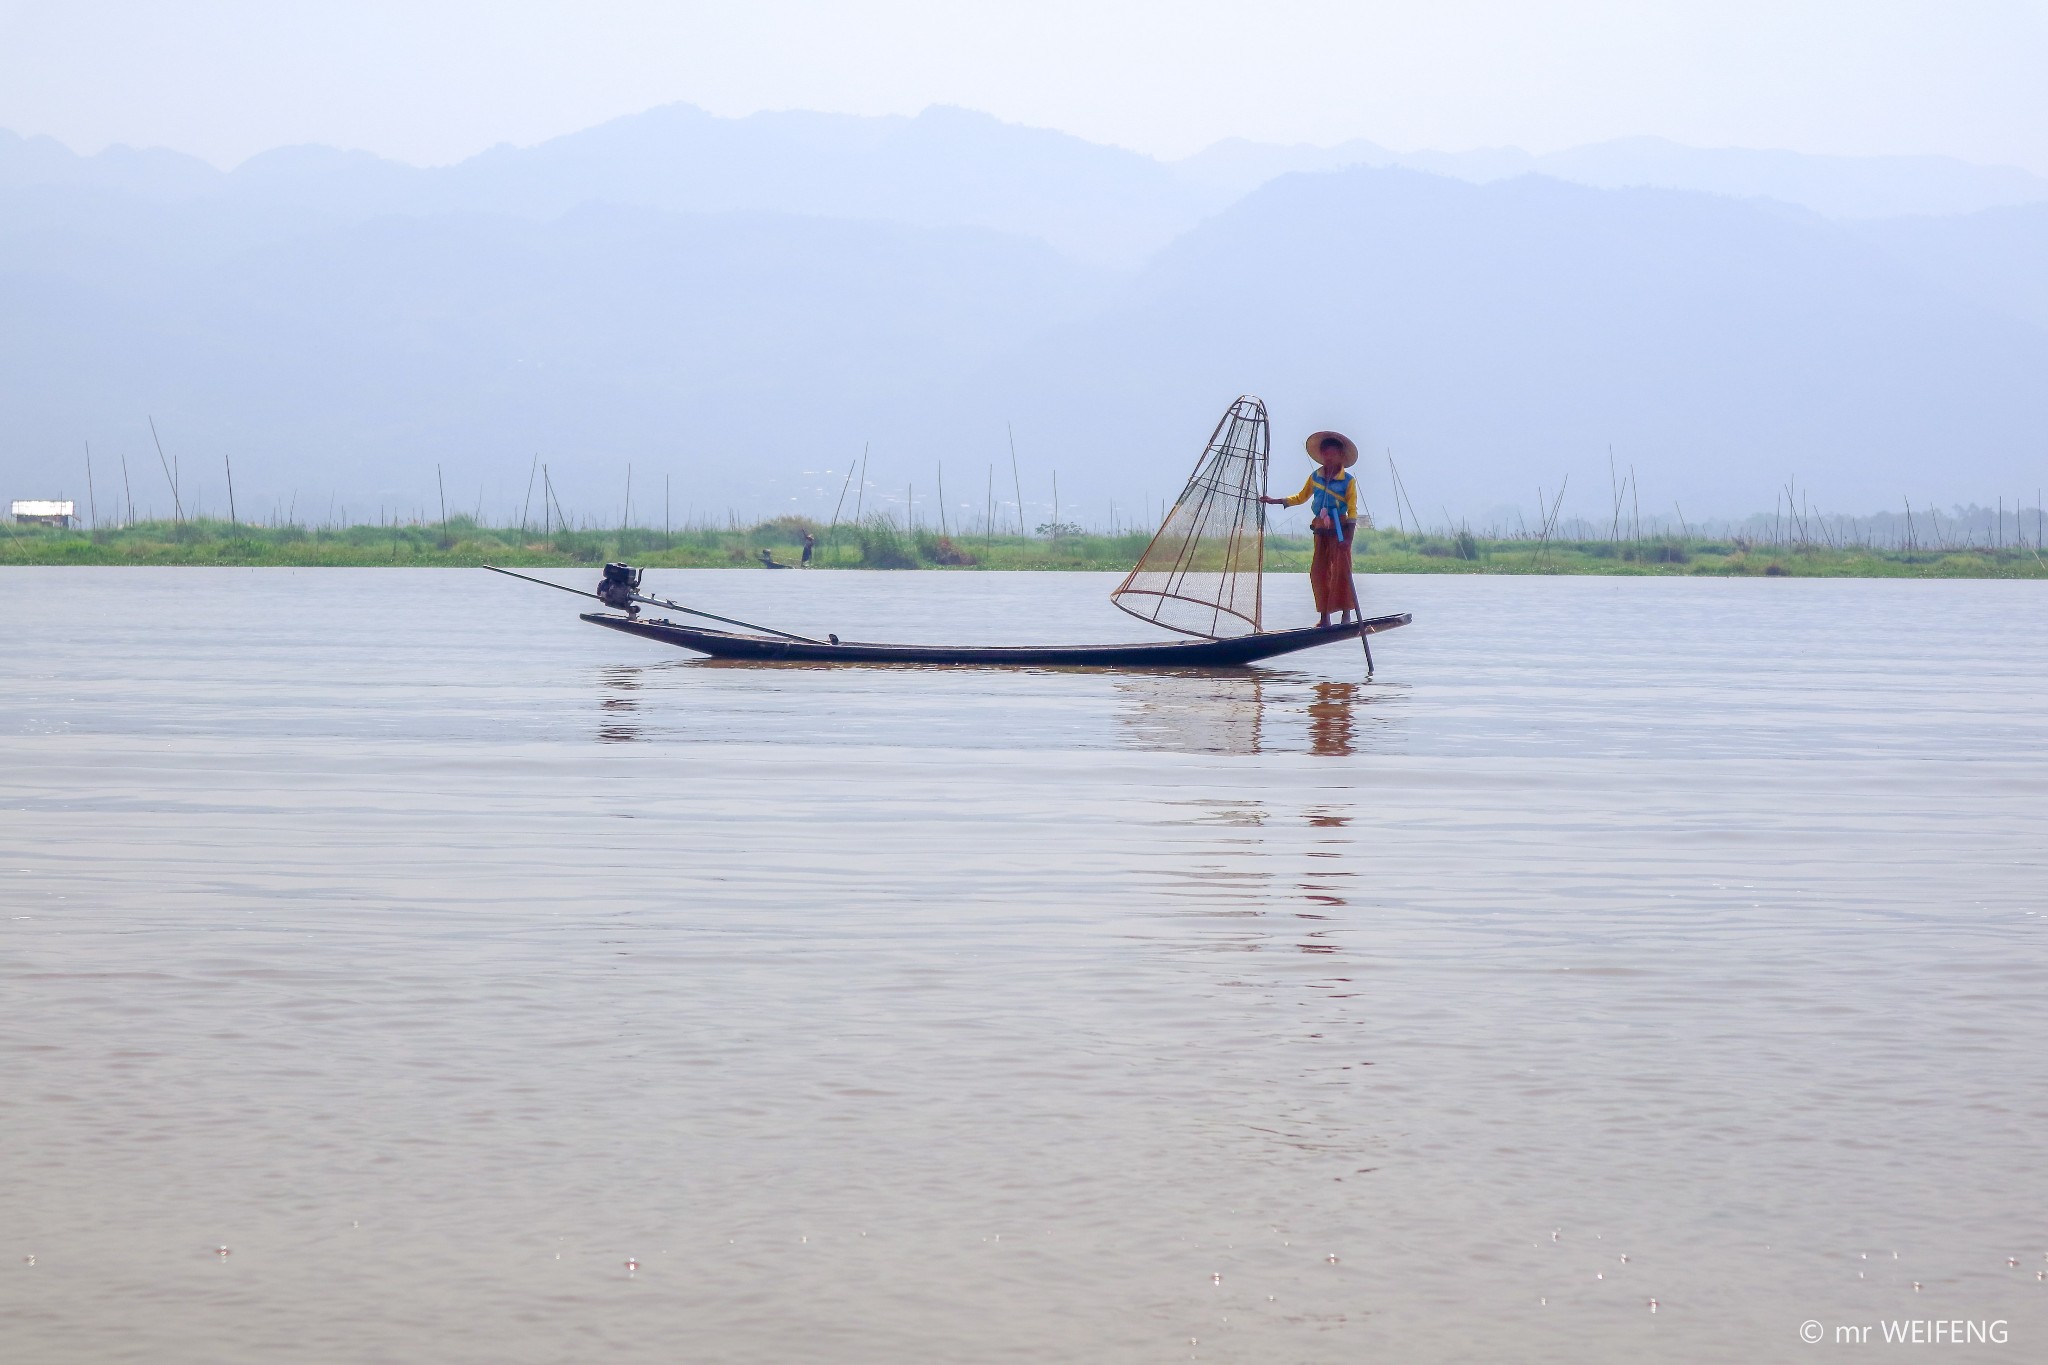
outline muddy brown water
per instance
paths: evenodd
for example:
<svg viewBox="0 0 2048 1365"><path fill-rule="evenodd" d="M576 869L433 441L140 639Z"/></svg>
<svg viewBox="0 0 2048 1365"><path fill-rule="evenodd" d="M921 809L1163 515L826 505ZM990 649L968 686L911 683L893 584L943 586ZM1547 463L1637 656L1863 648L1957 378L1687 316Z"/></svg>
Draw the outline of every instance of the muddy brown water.
<svg viewBox="0 0 2048 1365"><path fill-rule="evenodd" d="M1369 602L1417 621L1376 641L1377 679L1343 646L1235 674L721 666L577 623L570 598L463 571L14 570L0 573L0 1332L7 1359L43 1362L1777 1361L1840 1353L1837 1330L1910 1319L2003 1323L2004 1343L1939 1348L1944 1360L2048 1358L2048 597L2038 584L1421 578L1369 581ZM1095 575L652 573L650 587L747 619L859 638L1007 642L1139 638ZM1303 580L1275 577L1273 615L1295 624Z"/></svg>

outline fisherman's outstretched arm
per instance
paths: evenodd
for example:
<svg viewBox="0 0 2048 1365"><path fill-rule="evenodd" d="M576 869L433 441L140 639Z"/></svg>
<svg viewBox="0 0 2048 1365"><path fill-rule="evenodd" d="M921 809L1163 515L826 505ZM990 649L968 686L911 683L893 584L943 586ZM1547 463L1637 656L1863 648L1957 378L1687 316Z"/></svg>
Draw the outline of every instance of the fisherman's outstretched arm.
<svg viewBox="0 0 2048 1365"><path fill-rule="evenodd" d="M1301 490L1291 497L1261 497L1262 502L1290 507L1301 505L1312 497L1314 488L1314 476L1312 472L1305 480ZM1355 504L1355 481L1354 483L1353 500Z"/></svg>

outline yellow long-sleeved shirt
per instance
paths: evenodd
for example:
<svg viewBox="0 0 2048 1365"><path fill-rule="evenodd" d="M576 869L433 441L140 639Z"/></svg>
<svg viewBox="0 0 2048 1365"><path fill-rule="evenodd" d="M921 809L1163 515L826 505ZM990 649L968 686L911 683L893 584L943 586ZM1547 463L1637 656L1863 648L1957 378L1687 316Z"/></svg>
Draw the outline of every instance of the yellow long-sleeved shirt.
<svg viewBox="0 0 2048 1365"><path fill-rule="evenodd" d="M1286 507L1298 506L1312 499L1318 479L1322 477L1319 469L1310 473L1300 492L1284 500ZM1358 513L1358 480L1354 477L1349 477L1345 497L1344 520L1356 520Z"/></svg>

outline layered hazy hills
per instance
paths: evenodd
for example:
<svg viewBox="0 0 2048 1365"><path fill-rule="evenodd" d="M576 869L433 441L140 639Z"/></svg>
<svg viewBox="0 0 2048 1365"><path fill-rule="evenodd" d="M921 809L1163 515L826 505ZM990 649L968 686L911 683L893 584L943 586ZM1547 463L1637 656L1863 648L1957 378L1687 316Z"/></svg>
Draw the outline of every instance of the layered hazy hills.
<svg viewBox="0 0 2048 1365"><path fill-rule="evenodd" d="M74 157L50 141L0 137L0 187L59 186L112 190L166 201L212 199L260 210L292 209L345 216L471 212L547 218L592 201L693 213L745 211L888 220L929 227L985 227L1039 238L1080 259L1133 265L1235 195L1206 187L1150 157L957 109L934 108L916 117L867 118L795 112L723 120L688 105L671 105L526 148L498 147L448 167L416 168L362 153L296 146L259 154L228 173L176 154L115 149L91 158Z"/></svg>
<svg viewBox="0 0 2048 1365"><path fill-rule="evenodd" d="M2010 205L2048 202L2048 180L2015 167L1983 166L1937 156L1848 157L1731 148L1700 149L1649 136L1613 140L1540 156L1507 147L1455 153L1434 152L1398 153L1364 140L1331 147L1281 146L1233 139L1220 142L1175 166L1182 175L1220 191L1241 194L1284 173L1368 167L1400 167L1481 183L1533 174L1601 188L1660 188L1688 190L1734 197L1772 198L1836 217L1869 218L1919 214L1957 214Z"/></svg>
<svg viewBox="0 0 2048 1365"><path fill-rule="evenodd" d="M1587 496L1607 492L1606 449L1642 469L1662 514L1678 499L1694 510L1762 503L1789 477L1883 501L1938 496L1939 487L1999 485L1998 469L2048 466L2048 330L1925 279L1853 229L1783 205L1656 190L1599 190L1531 176L1480 186L1404 170L1362 170L1283 176L1176 241L1142 273L1127 300L1004 359L991 379L991 406L1018 407L1031 392L1069 395L1067 420L1121 448L1143 448L1146 431L1234 383L1262 393L1280 414L1313 413L1393 448L1430 520L1511 501L1533 507L1539 483L1554 492L1568 472Z"/></svg>
<svg viewBox="0 0 2048 1365"><path fill-rule="evenodd" d="M146 412L195 471L230 453L252 504L431 506L438 462L457 505L518 503L530 455L547 457L572 511L615 516L628 461L641 483L670 474L677 511L829 510L848 456L871 440L877 497L947 466L949 491L981 486L1014 424L1035 515L1057 468L1065 509L1096 521L1174 492L1220 407L1241 390L1268 397L1281 441L1336 422L1399 456L1422 511L1502 518L1563 478L1603 505L1609 443L1655 501L1682 500L1692 515L1753 510L1790 475L1846 508L2030 490L2041 476L2048 364L2048 201L2025 173L1929 159L1703 152L1640 140L1533 160L1510 152L1397 158L1366 147L1302 150L1228 143L1176 164L951 109L900 120L783 113L728 121L677 105L545 143L428 170L324 148L280 149L225 172L176 153L119 149L83 158L45 140L0 136L0 494L83 493L82 445L149 458Z"/></svg>

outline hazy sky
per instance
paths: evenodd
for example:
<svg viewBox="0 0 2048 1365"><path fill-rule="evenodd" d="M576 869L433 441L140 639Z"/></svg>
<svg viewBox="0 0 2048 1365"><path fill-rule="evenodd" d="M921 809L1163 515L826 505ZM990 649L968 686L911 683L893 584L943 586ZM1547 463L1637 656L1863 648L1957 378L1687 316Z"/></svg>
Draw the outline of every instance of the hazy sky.
<svg viewBox="0 0 2048 1365"><path fill-rule="evenodd" d="M358 147L418 163L449 162L501 141L528 143L676 99L730 115L781 108L900 114L944 102L1174 157L1226 136L1326 144L1361 136L1404 149L1511 144L1538 151L1642 132L1694 143L1857 153L1942 153L2048 171L2048 0L1627 0L1255 0L871 0L853 4L790 0L489 0L126 0L0 0L0 127L50 135L87 152L115 142L175 147L227 165L268 146L310 141Z"/></svg>

